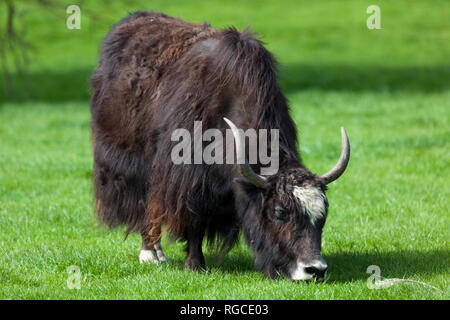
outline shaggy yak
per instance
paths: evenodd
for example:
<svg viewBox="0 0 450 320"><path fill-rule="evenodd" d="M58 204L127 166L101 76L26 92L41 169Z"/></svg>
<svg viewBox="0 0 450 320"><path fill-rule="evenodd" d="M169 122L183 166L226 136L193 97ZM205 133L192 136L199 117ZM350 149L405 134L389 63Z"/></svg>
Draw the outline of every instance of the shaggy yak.
<svg viewBox="0 0 450 320"><path fill-rule="evenodd" d="M274 59L255 36L247 31L240 32L233 28L218 30L207 24L195 24L154 12L135 12L116 24L105 37L101 47L99 63L92 76L91 83L93 90L91 102L94 167L95 207L100 219L110 227L127 225L127 233L138 232L142 237L142 249L139 256L140 262L158 263L167 260L160 245L162 227L175 238L186 242L186 267L192 270L206 269L202 246L204 236L224 256L235 244L241 229L246 241L254 253L256 266L271 278L285 276L292 280L321 279L326 275L327 265L321 255L321 236L328 209L328 203L325 194L327 184L337 179L344 171L348 163L350 151L348 139L342 127L342 149L339 161L329 172L321 176L311 173L302 163L297 150L296 128L290 116L287 102L279 87ZM236 148L236 160L232 163L194 164L190 162L175 164L171 157L171 151L178 141L173 141L172 133L181 127L193 134L195 121L201 121L202 129L214 128L224 133L232 132L231 146ZM249 162L243 131L250 129L278 129L278 156L279 170L271 175L256 174L264 164Z"/></svg>

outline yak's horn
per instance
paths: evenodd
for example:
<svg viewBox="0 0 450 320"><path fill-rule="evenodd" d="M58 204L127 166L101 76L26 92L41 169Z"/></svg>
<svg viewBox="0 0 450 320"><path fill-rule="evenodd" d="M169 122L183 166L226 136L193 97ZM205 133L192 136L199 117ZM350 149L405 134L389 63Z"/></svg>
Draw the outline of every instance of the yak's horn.
<svg viewBox="0 0 450 320"><path fill-rule="evenodd" d="M236 156L239 173L240 173L242 177L246 179L246 180L259 188L266 189L267 185L266 178L255 173L252 169L247 160L245 152L245 138L240 132L233 122L226 118L224 119L231 129L234 137L236 148Z"/></svg>
<svg viewBox="0 0 450 320"><path fill-rule="evenodd" d="M321 176L321 179L327 184L328 184L339 178L345 170L348 164L350 156L350 145L349 140L344 127L341 127L342 145L341 154L339 159L336 165L328 172Z"/></svg>

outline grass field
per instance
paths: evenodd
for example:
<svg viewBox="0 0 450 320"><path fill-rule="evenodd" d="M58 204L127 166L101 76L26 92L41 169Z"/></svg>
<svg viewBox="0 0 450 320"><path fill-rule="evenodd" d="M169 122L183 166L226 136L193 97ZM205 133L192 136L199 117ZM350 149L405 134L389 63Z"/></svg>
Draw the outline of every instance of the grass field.
<svg viewBox="0 0 450 320"><path fill-rule="evenodd" d="M65 8L68 4L62 2L60 15L52 15L24 5L30 38L35 46L30 72L33 88L31 96L20 90L22 83L19 76L14 77L15 97L8 97L0 90L0 299L449 299L450 261L450 217L449 213L450 181L450 25L448 19L450 3L445 1L380 1L382 30L368 30L366 8L374 1L234 1L226 5L210 0L194 3L190 1L137 1L129 7L121 2L97 1L81 2L82 11L103 12L100 18L82 20L82 29L69 31L65 27ZM196 22L208 21L217 28L234 25L242 29L249 25L259 33L280 62L280 82L289 100L300 137L300 151L306 164L313 172L322 173L332 166L338 157L340 149L339 126L344 125L350 137L352 154L348 170L343 177L329 186L330 211L323 235L323 254L330 268L324 283L293 283L287 280L273 281L254 270L251 253L243 242L233 249L220 266L216 264L211 253L206 251L208 271L202 274L183 270L183 244L164 239L165 254L172 260L166 265L139 265L140 237L132 234L125 242L123 229L109 231L99 226L93 214L91 177L92 173L87 80L96 63L98 47L102 37L114 22L135 9L155 9ZM371 265L379 265L382 277L412 279L432 286L402 283L380 290L368 289L366 268ZM67 267L77 265L81 273L81 289L69 290Z"/></svg>

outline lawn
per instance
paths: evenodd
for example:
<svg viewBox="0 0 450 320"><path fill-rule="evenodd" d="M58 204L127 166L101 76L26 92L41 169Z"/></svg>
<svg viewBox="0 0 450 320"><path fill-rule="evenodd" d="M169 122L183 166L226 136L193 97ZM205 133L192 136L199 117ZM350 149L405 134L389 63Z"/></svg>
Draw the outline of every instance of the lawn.
<svg viewBox="0 0 450 320"><path fill-rule="evenodd" d="M61 1L61 13L52 15L31 6L24 6L30 37L35 47L30 68L33 90L30 95L21 89L22 81L18 75L14 76L15 97L7 97L3 91L4 82L0 81L0 299L449 299L450 261L450 217L449 213L450 179L450 26L448 19L449 1L399 1L380 1L382 30L368 30L366 8L374 1L236 1L223 4L219 1L151 1L135 1L129 7L122 2L98 1L81 4L82 11L102 13L98 19L86 17L80 30L65 30L65 2ZM100 225L93 214L91 177L92 173L88 78L95 65L100 41L111 25L129 11L155 9L196 22L208 21L216 28L234 25L241 29L251 24L251 30L259 33L280 62L280 82L290 102L292 114L300 136L300 151L305 163L313 172L322 173L335 163L340 151L339 126L344 125L350 138L352 154L349 167L343 177L329 186L330 213L323 234L323 255L329 266L328 276L323 283L294 283L287 280L272 281L254 269L251 254L243 241L229 253L221 265L217 265L212 252L206 251L208 270L202 274L183 270L184 255L183 244L163 238L163 247L171 262L161 265L139 265L140 237L132 235L124 242L124 229L109 231ZM369 265L379 265L382 277L411 279L422 283L401 283L378 290L367 287ZM70 289L67 284L71 278L66 268L76 265L81 273L81 289Z"/></svg>

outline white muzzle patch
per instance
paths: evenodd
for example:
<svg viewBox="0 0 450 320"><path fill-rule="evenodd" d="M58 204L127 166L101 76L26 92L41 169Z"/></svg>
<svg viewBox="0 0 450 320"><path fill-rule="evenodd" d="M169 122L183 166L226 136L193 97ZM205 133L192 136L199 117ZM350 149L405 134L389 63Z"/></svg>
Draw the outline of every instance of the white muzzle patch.
<svg viewBox="0 0 450 320"><path fill-rule="evenodd" d="M314 225L315 221L322 217L324 217L326 212L325 203L325 196L321 189L317 187L313 187L309 186L303 187L295 186L293 191L293 195L299 200L303 208L305 208L306 213L310 218L312 224Z"/></svg>
<svg viewBox="0 0 450 320"><path fill-rule="evenodd" d="M319 277L318 279L324 278L326 275L327 265L324 259L321 257L308 264L303 263L299 258L296 264L292 270L291 269L290 278L292 280L309 280L317 276L314 272L310 272L311 269L316 269L319 273L324 271L323 277Z"/></svg>

